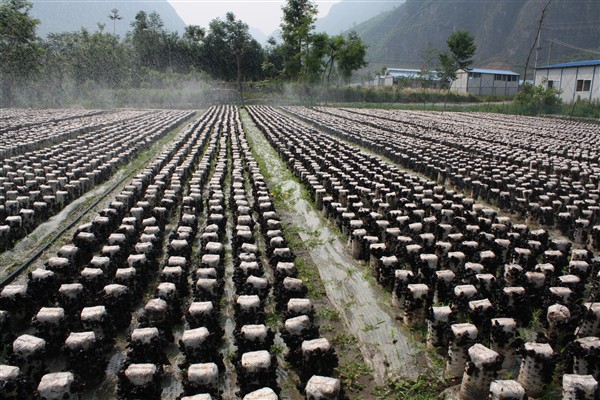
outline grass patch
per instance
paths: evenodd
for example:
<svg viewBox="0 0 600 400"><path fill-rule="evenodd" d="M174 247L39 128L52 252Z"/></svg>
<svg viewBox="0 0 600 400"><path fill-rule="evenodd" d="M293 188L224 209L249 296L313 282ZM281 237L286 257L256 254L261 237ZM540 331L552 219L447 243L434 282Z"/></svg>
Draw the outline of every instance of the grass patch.
<svg viewBox="0 0 600 400"><path fill-rule="evenodd" d="M344 388L345 389L353 392L362 391L366 386L360 382L361 379L370 376L373 372L372 368L362 361L351 360L338 366L335 370L338 372L339 378Z"/></svg>
<svg viewBox="0 0 600 400"><path fill-rule="evenodd" d="M381 320L374 324L371 324L371 323L364 325L366 326L361 329L364 332L370 332L375 330L379 328L382 323L386 322Z"/></svg>
<svg viewBox="0 0 600 400"><path fill-rule="evenodd" d="M302 279L308 290L308 297L313 299L317 299L326 296L325 288L322 282L319 274L315 266L308 266L304 260L297 257L294 263L299 273L300 278Z"/></svg>
<svg viewBox="0 0 600 400"><path fill-rule="evenodd" d="M325 242L321 237L322 231L319 229L310 230L297 224L287 224L283 226L284 234L288 242L288 246L293 250L299 250L301 249L310 250L323 245ZM302 239L300 235L301 234L309 235L307 239Z"/></svg>
<svg viewBox="0 0 600 400"><path fill-rule="evenodd" d="M426 374L422 374L415 378L389 378L384 386L380 386L376 387L373 394L377 399L394 400L408 399L415 400L431 400L438 399L441 392L448 387L449 383L442 378L443 375L438 375L431 373Z"/></svg>
<svg viewBox="0 0 600 400"><path fill-rule="evenodd" d="M285 351L286 346L285 346L282 344L273 344L270 349L270 353L277 356L280 355L282 355Z"/></svg>
<svg viewBox="0 0 600 400"><path fill-rule="evenodd" d="M276 330L278 330L281 324L281 316L274 310L270 311L272 312L267 313L266 318L266 325Z"/></svg>
<svg viewBox="0 0 600 400"><path fill-rule="evenodd" d="M345 332L339 332L334 335L332 339L332 343L336 346L344 347L347 346L356 344L358 342L357 338L353 335L349 333Z"/></svg>
<svg viewBox="0 0 600 400"><path fill-rule="evenodd" d="M320 318L327 319L331 321L339 321L340 319L340 312L331 308L327 307L323 308L322 308L315 314Z"/></svg>

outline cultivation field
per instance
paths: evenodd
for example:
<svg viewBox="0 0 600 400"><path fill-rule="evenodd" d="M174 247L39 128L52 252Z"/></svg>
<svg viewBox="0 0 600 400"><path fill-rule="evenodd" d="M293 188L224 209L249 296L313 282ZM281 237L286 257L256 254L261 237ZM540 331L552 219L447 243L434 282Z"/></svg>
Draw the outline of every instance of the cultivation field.
<svg viewBox="0 0 600 400"><path fill-rule="evenodd" d="M64 398L68 395L89 399L174 399L187 396L196 399L433 399L440 395L458 399L505 398L595 398L600 371L597 354L600 349L600 203L600 131L596 125L549 119L465 113L436 113L328 108L215 106L201 114L176 111L61 111L3 110L0 115L0 270L1 398ZM18 254L37 247L36 239L41 229L58 233L58 240L21 268ZM100 198L72 228L64 228L59 221L87 196Z"/></svg>

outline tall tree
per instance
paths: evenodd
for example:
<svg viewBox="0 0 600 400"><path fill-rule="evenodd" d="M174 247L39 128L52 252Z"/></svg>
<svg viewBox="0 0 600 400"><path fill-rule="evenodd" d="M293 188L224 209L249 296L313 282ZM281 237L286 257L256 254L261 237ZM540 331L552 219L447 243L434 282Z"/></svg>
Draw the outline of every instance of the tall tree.
<svg viewBox="0 0 600 400"><path fill-rule="evenodd" d="M352 72L368 65L365 59L367 47L355 31L351 31L348 35L343 45L339 51L339 55L338 68L341 78L349 82Z"/></svg>
<svg viewBox="0 0 600 400"><path fill-rule="evenodd" d="M468 31L460 30L452 33L447 40L447 44L458 69L466 69L473 64L473 57L477 49L477 48L474 42L474 38Z"/></svg>
<svg viewBox="0 0 600 400"><path fill-rule="evenodd" d="M14 90L16 85L30 77L39 70L39 62L43 53L36 34L36 30L39 20L32 18L29 14L32 4L23 0L3 0L0 4L0 106L11 106L14 100Z"/></svg>
<svg viewBox="0 0 600 400"><path fill-rule="evenodd" d="M438 57L441 65L441 72L440 76L443 82L450 88L451 84L457 77L456 72L460 69L464 70L470 67L473 63L473 57L477 49L474 41L474 37L467 31L462 30L453 32L447 39L448 51L440 52Z"/></svg>
<svg viewBox="0 0 600 400"><path fill-rule="evenodd" d="M337 36L330 37L327 46L327 55L328 59L325 65L324 74L324 78L327 73L326 80L327 85L329 85L332 72L333 72L335 63L337 60L340 51L346 42L344 36L340 35L335 35Z"/></svg>
<svg viewBox="0 0 600 400"><path fill-rule="evenodd" d="M48 75L46 79L53 78L58 86L62 87L67 80L73 83L76 91L86 90L89 84L101 87L114 88L120 87L128 81L131 63L128 49L120 42L116 36L99 30L92 33L83 28L77 32L54 33L49 35L45 43L46 55L44 59L44 75Z"/></svg>
<svg viewBox="0 0 600 400"><path fill-rule="evenodd" d="M209 23L209 31L203 42L203 51L204 69L215 78L236 81L238 89L242 96L242 83L245 76L257 76L256 72L251 69L261 69L262 55L262 50L259 44L250 37L248 25L237 19L233 13L227 13L224 21L217 17ZM256 62L257 57L261 58L261 62Z"/></svg>
<svg viewBox="0 0 600 400"><path fill-rule="evenodd" d="M267 41L267 45L265 48L265 57L263 63L262 61L261 69L265 77L266 78L271 79L279 77L281 78L283 73L284 65L284 52L283 45L277 43L274 37L270 37Z"/></svg>
<svg viewBox="0 0 600 400"><path fill-rule="evenodd" d="M113 8L108 16L109 19L113 21L113 35L116 35L116 21L121 20L124 18L119 15L119 11L117 8Z"/></svg>
<svg viewBox="0 0 600 400"><path fill-rule="evenodd" d="M303 71L301 75L304 81L314 83L319 82L322 78L326 65L325 58L328 52L328 47L330 40L329 36L325 33L317 33L310 36L310 39L307 43L306 55L305 55Z"/></svg>
<svg viewBox="0 0 600 400"><path fill-rule="evenodd" d="M242 100L243 100L242 82L242 58L250 43L251 37L249 33L249 26L240 20L236 20L234 13L228 12L226 15L226 23L225 28L227 36L227 43L231 52L234 54L236 62L236 77L239 93Z"/></svg>
<svg viewBox="0 0 600 400"><path fill-rule="evenodd" d="M159 14L155 12L148 14L143 11L136 13L135 19L131 24L133 30L130 34L130 40L138 61L139 67L159 71L165 71L168 67L172 68L172 55L175 45L177 34L169 33L163 29L164 24Z"/></svg>
<svg viewBox="0 0 600 400"><path fill-rule="evenodd" d="M311 0L287 0L286 5L282 7L283 15L281 26L281 35L284 45L285 64L284 73L288 79L299 79L301 74L306 67L306 59L308 55L310 38L310 33L314 28L314 24L316 20L317 10L315 3Z"/></svg>

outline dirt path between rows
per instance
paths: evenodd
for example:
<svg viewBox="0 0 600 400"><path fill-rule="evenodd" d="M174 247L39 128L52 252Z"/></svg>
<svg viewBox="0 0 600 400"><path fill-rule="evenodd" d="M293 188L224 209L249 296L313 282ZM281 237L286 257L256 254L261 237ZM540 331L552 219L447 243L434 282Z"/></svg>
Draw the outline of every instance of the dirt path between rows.
<svg viewBox="0 0 600 400"><path fill-rule="evenodd" d="M357 337L364 360L373 370L373 376L378 385L384 384L386 378L393 376L407 377L416 377L420 371L418 359L422 352L412 338L410 333L396 321L391 306L391 296L385 292L370 279L368 269L362 264L352 259L346 243L329 225L309 201L302 196L302 186L294 179L286 165L271 146L246 112L242 112L242 120L256 155L263 160L271 176L270 185L279 185L286 194L287 210L277 209L280 214L302 228L298 233L300 237L305 243L309 241L316 244L307 249L307 253L316 265L325 288L326 294L334 308L339 312L349 331Z"/></svg>

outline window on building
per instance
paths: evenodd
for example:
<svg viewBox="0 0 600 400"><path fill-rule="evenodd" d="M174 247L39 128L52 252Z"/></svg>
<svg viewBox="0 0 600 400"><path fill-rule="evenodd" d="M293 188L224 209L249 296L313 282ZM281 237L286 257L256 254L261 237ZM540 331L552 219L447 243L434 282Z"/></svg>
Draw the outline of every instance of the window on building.
<svg viewBox="0 0 600 400"><path fill-rule="evenodd" d="M548 80L547 83L547 87L550 88L554 88L554 81L552 80Z"/></svg>
<svg viewBox="0 0 600 400"><path fill-rule="evenodd" d="M471 79L479 79L481 78L481 74L479 73L474 73L472 72L468 74L468 78Z"/></svg>
<svg viewBox="0 0 600 400"><path fill-rule="evenodd" d="M577 80L576 91L579 92L585 91L589 91L591 87L591 80Z"/></svg>

